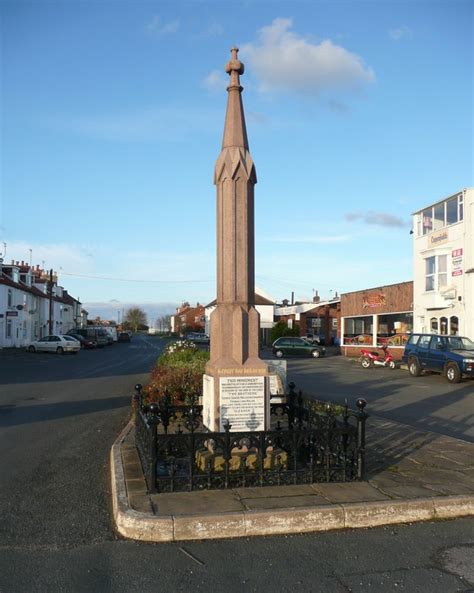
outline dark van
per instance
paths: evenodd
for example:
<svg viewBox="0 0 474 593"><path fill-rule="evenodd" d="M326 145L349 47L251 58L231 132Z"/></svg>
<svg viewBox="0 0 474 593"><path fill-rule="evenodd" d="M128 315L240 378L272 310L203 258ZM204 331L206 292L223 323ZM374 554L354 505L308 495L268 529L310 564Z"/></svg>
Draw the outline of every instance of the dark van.
<svg viewBox="0 0 474 593"><path fill-rule="evenodd" d="M78 329L73 329L67 332L68 335L75 334L80 335L96 342L98 347L103 347L109 344L107 332L103 329L95 328L80 328Z"/></svg>

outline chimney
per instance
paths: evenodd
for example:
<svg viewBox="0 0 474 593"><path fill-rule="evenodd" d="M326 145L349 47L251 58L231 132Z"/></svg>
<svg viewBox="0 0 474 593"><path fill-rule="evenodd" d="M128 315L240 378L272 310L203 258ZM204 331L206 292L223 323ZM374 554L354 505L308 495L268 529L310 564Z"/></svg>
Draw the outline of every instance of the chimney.
<svg viewBox="0 0 474 593"><path fill-rule="evenodd" d="M292 291L291 296L291 305L295 304L294 303L294 291Z"/></svg>
<svg viewBox="0 0 474 593"><path fill-rule="evenodd" d="M319 303L320 301L320 297L317 290L316 292L315 290L315 293L313 299L313 303Z"/></svg>

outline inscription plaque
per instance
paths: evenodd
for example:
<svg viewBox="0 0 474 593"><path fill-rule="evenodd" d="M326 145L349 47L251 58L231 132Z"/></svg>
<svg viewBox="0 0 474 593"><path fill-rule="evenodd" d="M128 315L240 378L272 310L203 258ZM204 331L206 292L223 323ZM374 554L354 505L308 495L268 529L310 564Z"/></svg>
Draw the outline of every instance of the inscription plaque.
<svg viewBox="0 0 474 593"><path fill-rule="evenodd" d="M255 431L264 430L265 426L265 377L261 376L243 376L239 377L220 377L219 381L220 395L220 430L224 431L224 426L226 419L231 425L231 432L242 431Z"/></svg>

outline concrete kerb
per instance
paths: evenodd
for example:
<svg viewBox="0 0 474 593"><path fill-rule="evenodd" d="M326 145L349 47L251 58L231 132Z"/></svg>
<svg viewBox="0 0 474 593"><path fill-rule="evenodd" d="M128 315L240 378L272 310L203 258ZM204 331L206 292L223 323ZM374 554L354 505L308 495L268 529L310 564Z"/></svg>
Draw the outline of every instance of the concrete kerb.
<svg viewBox="0 0 474 593"><path fill-rule="evenodd" d="M125 538L144 541L161 542L229 538L324 531L347 528L363 528L394 524L452 518L474 515L474 495L441 496L412 499L401 499L381 501L341 503L309 507L283 508L264 510L243 510L239 512L212 512L193 515L168 515L158 516L133 510L129 504L123 468L121 446L133 427L131 421L118 437L112 447L110 456L111 470L113 515L117 531Z"/></svg>
<svg viewBox="0 0 474 593"><path fill-rule="evenodd" d="M133 510L129 504L122 462L121 447L123 442L133 427L131 420L116 440L111 449L110 459L111 467L111 487L113 514L115 525L118 533L126 538L144 541L174 541L173 520L171 516L156 517Z"/></svg>

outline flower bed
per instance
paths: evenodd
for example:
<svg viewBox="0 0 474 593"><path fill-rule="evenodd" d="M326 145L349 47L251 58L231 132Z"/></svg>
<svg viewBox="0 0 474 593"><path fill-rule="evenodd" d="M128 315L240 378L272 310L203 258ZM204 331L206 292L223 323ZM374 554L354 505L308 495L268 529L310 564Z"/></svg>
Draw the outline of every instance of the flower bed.
<svg viewBox="0 0 474 593"><path fill-rule="evenodd" d="M164 352L158 359L155 368L151 371L150 381L143 390L145 403L158 402L166 396L172 404L189 404L193 399L202 395L202 378L205 371L205 366L209 358L209 352L198 348L195 344L186 340L179 340L168 345Z"/></svg>

